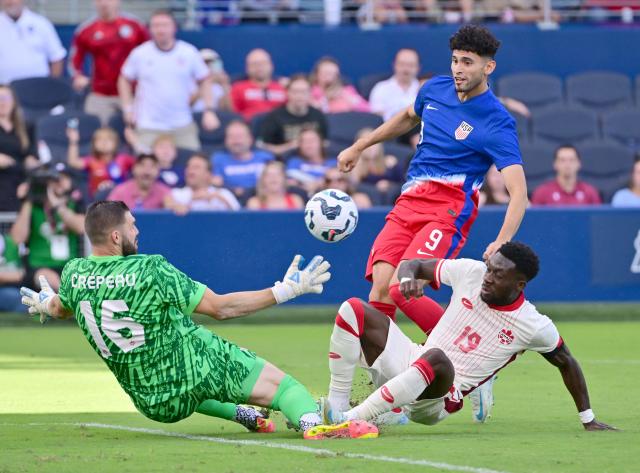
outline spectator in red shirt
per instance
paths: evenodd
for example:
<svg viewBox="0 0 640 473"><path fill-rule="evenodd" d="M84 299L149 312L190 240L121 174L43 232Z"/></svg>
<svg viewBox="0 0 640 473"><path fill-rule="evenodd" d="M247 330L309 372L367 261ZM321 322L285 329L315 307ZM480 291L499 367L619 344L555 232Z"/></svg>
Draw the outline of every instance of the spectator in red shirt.
<svg viewBox="0 0 640 473"><path fill-rule="evenodd" d="M139 210L150 210L163 208L165 198L170 192L170 188L163 184L157 181L159 173L159 166L157 158L151 154L143 154L138 157L133 168L133 178L115 187L108 196L108 200L119 200L124 202L132 211Z"/></svg>
<svg viewBox="0 0 640 473"><path fill-rule="evenodd" d="M120 0L95 0L97 16L86 21L77 28L73 38L69 65L71 74L73 78L73 87L79 91L83 90L91 83L91 92L88 96L85 103L85 112L98 116L105 126L108 122L109 118L120 109L120 104L117 87L117 80L123 63L133 49L149 39L149 35L144 25L134 18L120 12ZM92 56L93 62L92 78L87 77L83 71L84 62L87 55Z"/></svg>
<svg viewBox="0 0 640 473"><path fill-rule="evenodd" d="M263 49L254 49L246 56L246 71L248 78L234 83L231 89L231 99L234 110L243 116L246 121L250 121L256 114L268 112L285 103L287 96L285 88L279 83L273 79L273 64L269 53Z"/></svg>
<svg viewBox="0 0 640 473"><path fill-rule="evenodd" d="M256 188L256 195L248 200L247 204L247 208L253 210L287 210L300 209L304 207L304 203L301 197L295 194L287 192L285 169L283 163L276 161L270 161L264 167Z"/></svg>
<svg viewBox="0 0 640 473"><path fill-rule="evenodd" d="M88 175L88 181L89 193L92 198L99 192L105 192L117 184L124 182L128 178L135 159L130 155L118 152L119 148L119 141L117 133L112 128L104 127L99 129L92 135L90 154L85 157L80 157L79 148L80 135L78 129L73 127L67 127L67 136L69 141L68 152L68 165L76 169L86 171Z"/></svg>
<svg viewBox="0 0 640 473"><path fill-rule="evenodd" d="M556 172L556 178L540 185L534 192L531 201L533 205L561 206L584 205L596 205L602 203L598 190L594 187L578 179L578 175L581 165L579 153L576 148L570 145L563 145L556 149L553 167Z"/></svg>

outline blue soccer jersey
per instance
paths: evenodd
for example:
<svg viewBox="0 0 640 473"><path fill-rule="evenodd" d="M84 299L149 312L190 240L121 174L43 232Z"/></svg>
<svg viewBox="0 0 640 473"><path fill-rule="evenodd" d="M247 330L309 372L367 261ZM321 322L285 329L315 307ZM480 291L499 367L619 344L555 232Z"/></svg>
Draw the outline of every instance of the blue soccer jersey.
<svg viewBox="0 0 640 473"><path fill-rule="evenodd" d="M513 119L490 89L483 93L464 102L460 101L456 92L453 78L449 76L437 76L426 82L419 91L414 107L417 116L421 118L421 132L420 141L407 173L408 177L404 190L408 189L421 181L433 180L449 184L460 188L469 196L482 185L483 179L491 164L495 164L498 170L511 165L522 164L515 123Z"/></svg>

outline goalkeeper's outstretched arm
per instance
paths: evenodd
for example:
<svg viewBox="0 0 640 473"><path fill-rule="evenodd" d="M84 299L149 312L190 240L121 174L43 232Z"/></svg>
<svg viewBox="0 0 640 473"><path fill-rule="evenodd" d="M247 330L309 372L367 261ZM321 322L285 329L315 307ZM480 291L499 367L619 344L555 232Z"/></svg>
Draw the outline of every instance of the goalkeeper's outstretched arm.
<svg viewBox="0 0 640 473"><path fill-rule="evenodd" d="M275 304L280 304L304 294L311 293L321 294L323 290L323 284L329 280L331 275L328 271L331 265L320 256L316 256L303 268L304 260L300 255L296 255L289 267L282 282L277 281L273 287L257 291L238 292L220 295L207 288L200 303L196 307L195 312L210 316L218 320L223 320L241 317Z"/></svg>

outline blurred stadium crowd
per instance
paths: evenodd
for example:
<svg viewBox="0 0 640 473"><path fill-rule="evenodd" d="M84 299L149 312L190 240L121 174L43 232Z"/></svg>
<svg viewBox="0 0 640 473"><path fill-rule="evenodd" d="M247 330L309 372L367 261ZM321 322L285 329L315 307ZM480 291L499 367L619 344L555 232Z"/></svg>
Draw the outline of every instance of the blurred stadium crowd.
<svg viewBox="0 0 640 473"><path fill-rule="evenodd" d="M410 158L420 139L418 129L395 141L367 149L354 172L342 175L335 167L338 152L413 102L421 84L430 79L413 49L400 49L391 69L360 78L355 85L341 74L339 62L330 57L319 57L312 71L288 77L276 77L269 52L256 48L247 55L245 76L232 78L225 72L223 59L212 49L199 50L176 37L177 23L169 10L153 13L148 27L122 11L117 0L96 0L96 16L79 26L68 54L48 19L28 9L22 0L1 0L0 25L0 121L0 212L6 212L0 240L0 310L20 310L17 286L24 283L35 287L38 275L45 273L56 289L63 264L81 253L84 207L96 199L121 199L136 211L167 209L181 216L192 211L302 209L310 195L324 188L339 188L352 196L360 209L391 205L398 196ZM634 92L630 78L616 73L597 72L572 75L565 81L547 74L519 74L502 77L493 88L517 121L532 205L611 205L640 207L640 163L635 159L640 147L640 109L634 107L634 96L640 101L640 80ZM506 205L508 196L499 172L492 167L481 192L482 205ZM89 56L93 64L90 76L85 73Z"/></svg>

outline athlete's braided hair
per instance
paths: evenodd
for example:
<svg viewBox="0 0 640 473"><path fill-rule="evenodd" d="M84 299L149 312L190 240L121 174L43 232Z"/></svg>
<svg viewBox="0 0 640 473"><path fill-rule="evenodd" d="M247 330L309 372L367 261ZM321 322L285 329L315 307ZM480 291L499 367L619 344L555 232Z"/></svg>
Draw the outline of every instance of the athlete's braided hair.
<svg viewBox="0 0 640 473"><path fill-rule="evenodd" d="M484 57L494 58L495 55L500 45L500 43L488 29L482 26L473 24L469 24L462 27L451 37L449 42L451 51L456 50L472 52Z"/></svg>
<svg viewBox="0 0 640 473"><path fill-rule="evenodd" d="M502 245L498 251L505 257L514 263L517 271L523 274L529 282L531 280L538 274L539 268L539 258L531 248L523 243L515 241L511 241Z"/></svg>

